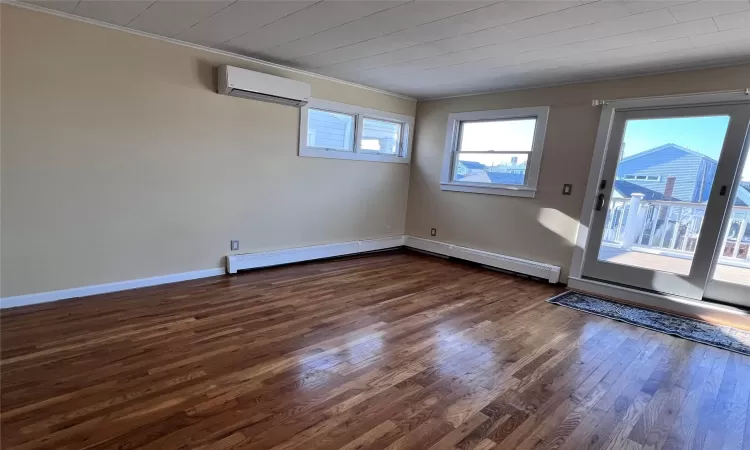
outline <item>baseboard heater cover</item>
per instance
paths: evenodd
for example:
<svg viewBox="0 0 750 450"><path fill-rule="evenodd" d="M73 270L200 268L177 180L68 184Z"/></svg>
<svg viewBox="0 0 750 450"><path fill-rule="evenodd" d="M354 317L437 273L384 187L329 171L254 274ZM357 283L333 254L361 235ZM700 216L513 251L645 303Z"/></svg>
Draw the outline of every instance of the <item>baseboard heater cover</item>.
<svg viewBox="0 0 750 450"><path fill-rule="evenodd" d="M341 256L400 247L404 246L404 236L391 237L329 244L252 253L231 255L227 256L226 272L232 274L236 273L240 270L260 268L312 260Z"/></svg>
<svg viewBox="0 0 750 450"><path fill-rule="evenodd" d="M469 261L504 270L510 271L548 280L551 284L559 282L560 274L560 267L548 264L483 251L416 237L406 236L405 246L416 249Z"/></svg>
<svg viewBox="0 0 750 450"><path fill-rule="evenodd" d="M14 307L107 293L196 279L220 275L225 272L235 273L239 270L272 266L304 261L397 248L405 246L449 257L453 257L474 262L488 266L549 280L552 283L558 283L560 268L555 266L449 244L410 236L394 236L383 238L348 242L228 256L226 268L216 268L147 278L128 280L106 284L85 286L75 288L0 298L0 308Z"/></svg>

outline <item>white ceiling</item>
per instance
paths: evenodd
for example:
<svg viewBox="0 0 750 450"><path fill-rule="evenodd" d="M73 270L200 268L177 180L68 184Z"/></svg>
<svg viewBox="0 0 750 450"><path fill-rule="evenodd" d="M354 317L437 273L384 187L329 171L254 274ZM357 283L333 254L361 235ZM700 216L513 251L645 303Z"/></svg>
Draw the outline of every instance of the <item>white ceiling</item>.
<svg viewBox="0 0 750 450"><path fill-rule="evenodd" d="M750 61L750 0L603 0L597 1L533 0L480 1L468 0L264 0L26 0L29 3L138 30L270 61L419 98L426 98L590 80Z"/></svg>

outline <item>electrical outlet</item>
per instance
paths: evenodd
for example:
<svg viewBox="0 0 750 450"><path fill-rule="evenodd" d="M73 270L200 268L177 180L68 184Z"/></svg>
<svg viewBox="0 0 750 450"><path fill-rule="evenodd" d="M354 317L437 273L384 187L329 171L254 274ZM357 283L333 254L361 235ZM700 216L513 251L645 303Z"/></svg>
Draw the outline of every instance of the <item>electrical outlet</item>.
<svg viewBox="0 0 750 450"><path fill-rule="evenodd" d="M562 194L565 195L571 195L572 191L572 184L564 184L563 187Z"/></svg>
<svg viewBox="0 0 750 450"><path fill-rule="evenodd" d="M237 240L233 240L231 241L230 242L230 250L235 251L239 250L239 241Z"/></svg>
<svg viewBox="0 0 750 450"><path fill-rule="evenodd" d="M392 227L390 224L386 226L387 233L388 232L390 233L392 231Z"/></svg>
<svg viewBox="0 0 750 450"><path fill-rule="evenodd" d="M436 236L437 231L436 230L435 228L431 228L430 233L431 236Z"/></svg>

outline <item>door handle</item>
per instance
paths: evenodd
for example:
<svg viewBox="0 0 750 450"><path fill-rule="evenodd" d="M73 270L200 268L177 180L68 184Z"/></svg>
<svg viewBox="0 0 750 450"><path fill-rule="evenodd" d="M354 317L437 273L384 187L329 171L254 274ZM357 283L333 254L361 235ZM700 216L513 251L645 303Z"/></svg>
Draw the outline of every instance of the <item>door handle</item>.
<svg viewBox="0 0 750 450"><path fill-rule="evenodd" d="M605 196L603 193L599 193L597 197L595 208L596 211L601 211L604 205L605 201Z"/></svg>

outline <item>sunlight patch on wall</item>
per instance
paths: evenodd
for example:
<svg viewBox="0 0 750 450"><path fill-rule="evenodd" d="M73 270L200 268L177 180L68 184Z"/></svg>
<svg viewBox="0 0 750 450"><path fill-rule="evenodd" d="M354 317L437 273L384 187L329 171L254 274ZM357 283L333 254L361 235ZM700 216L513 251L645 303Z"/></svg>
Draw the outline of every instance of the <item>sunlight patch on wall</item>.
<svg viewBox="0 0 750 450"><path fill-rule="evenodd" d="M575 244L579 221L572 218L556 209L550 208L541 208L537 217L539 223L546 228L559 236L572 246Z"/></svg>

